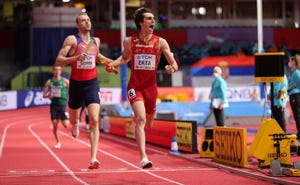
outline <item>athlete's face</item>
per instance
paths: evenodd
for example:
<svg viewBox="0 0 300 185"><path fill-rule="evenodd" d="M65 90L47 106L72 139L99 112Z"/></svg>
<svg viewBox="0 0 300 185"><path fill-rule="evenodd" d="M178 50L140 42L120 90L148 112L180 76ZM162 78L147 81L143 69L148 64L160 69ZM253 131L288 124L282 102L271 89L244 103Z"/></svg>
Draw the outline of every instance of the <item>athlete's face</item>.
<svg viewBox="0 0 300 185"><path fill-rule="evenodd" d="M145 32L150 33L152 34L154 30L155 24L155 18L153 14L151 13L144 13L143 16L144 14L144 19L142 23L141 24L141 30L143 30Z"/></svg>
<svg viewBox="0 0 300 185"><path fill-rule="evenodd" d="M59 77L61 74L61 68L62 67L56 66L54 67L52 73L53 71L53 76L55 77Z"/></svg>
<svg viewBox="0 0 300 185"><path fill-rule="evenodd" d="M90 31L91 29L91 23L90 19L88 15L80 15L77 19L77 25L78 29L84 32L85 31Z"/></svg>

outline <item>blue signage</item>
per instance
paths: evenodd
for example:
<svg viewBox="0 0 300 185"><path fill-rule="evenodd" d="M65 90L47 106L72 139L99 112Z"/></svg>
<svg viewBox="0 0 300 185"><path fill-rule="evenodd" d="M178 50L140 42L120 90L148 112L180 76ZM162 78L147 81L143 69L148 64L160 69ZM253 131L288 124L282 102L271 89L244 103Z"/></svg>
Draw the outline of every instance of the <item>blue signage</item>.
<svg viewBox="0 0 300 185"><path fill-rule="evenodd" d="M43 91L41 90L26 90L22 91L18 91L17 94L17 108L21 108L34 107L39 106L50 105L51 101L52 100L43 98Z"/></svg>

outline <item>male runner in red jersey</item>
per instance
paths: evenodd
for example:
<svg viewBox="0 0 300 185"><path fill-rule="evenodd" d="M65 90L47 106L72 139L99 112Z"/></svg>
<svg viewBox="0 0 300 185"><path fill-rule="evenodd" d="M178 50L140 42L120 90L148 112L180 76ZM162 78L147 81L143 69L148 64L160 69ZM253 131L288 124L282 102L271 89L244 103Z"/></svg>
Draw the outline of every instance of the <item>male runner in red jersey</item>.
<svg viewBox="0 0 300 185"><path fill-rule="evenodd" d="M78 34L67 36L58 54L55 65L62 66L70 64L72 69L71 73L69 93L69 107L70 121L73 126L72 130L72 134L75 138L79 136L79 127L80 111L84 102L89 116L90 132L91 156L90 164L88 168L91 169L96 169L99 167L99 163L97 159L97 151L99 139L99 123L98 125L100 109L100 92L99 83L97 77L96 62L100 63L101 60L111 61L112 60L99 53L100 42L99 38L90 36L91 26L91 21L87 13L81 13L76 19L76 25L78 29ZM92 44L88 46L88 44L92 39ZM85 48L89 47L89 49Z"/></svg>
<svg viewBox="0 0 300 185"><path fill-rule="evenodd" d="M151 127L154 119L156 108L157 93L156 74L162 52L170 65L165 65L165 69L168 74L171 74L178 70L178 66L174 57L166 40L153 34L155 23L155 17L150 9L142 7L137 10L134 15L135 23L139 31L139 32L129 37L126 37L123 42L124 50L122 55L116 60L110 64L111 70L115 67L122 65L130 61L131 75L127 88L127 94L134 113L133 120L136 124L135 131L136 140L139 147L140 157L141 159L140 164L142 168L152 168L152 163L148 158L146 152L146 142L144 126Z"/></svg>

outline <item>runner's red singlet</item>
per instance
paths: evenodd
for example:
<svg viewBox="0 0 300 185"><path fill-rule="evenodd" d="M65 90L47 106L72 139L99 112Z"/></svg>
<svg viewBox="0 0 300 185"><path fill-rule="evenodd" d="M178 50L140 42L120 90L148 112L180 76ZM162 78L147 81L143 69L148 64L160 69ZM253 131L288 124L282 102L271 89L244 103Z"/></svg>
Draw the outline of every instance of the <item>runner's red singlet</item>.
<svg viewBox="0 0 300 185"><path fill-rule="evenodd" d="M146 112L149 113L154 113L155 111L157 94L156 81L156 74L159 61L160 61L159 40L160 37L153 35L146 43L140 40L137 33L131 37L131 42L132 58L130 59L131 75L128 85L127 90L128 97L131 104L138 100L141 100L145 102Z"/></svg>
<svg viewBox="0 0 300 185"><path fill-rule="evenodd" d="M96 58L97 56L99 51L95 40L92 36L91 38L93 41L93 43L90 48L87 54L88 55L84 61L76 61L71 63L71 69L72 67L71 74L71 79L79 81L83 81L90 80L96 78L97 78L96 62ZM75 52L72 56L77 55L84 52L85 48L87 47L87 43L83 42L81 38L77 35L73 35L76 37L77 41L77 48Z"/></svg>

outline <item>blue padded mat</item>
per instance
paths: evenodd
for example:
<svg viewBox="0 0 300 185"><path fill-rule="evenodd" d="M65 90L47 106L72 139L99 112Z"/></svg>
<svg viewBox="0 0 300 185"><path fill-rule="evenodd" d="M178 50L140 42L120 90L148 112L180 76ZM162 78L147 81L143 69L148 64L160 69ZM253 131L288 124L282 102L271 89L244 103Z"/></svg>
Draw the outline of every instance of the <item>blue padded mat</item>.
<svg viewBox="0 0 300 185"><path fill-rule="evenodd" d="M207 119L210 114L209 106L209 102L192 102L194 103L186 102L162 102L157 104L157 112L175 112L176 119L181 120L196 120L198 124L203 124ZM249 101L245 102L229 102L229 107L225 109L225 113L227 117L249 116L261 116L267 113L268 108L265 108L263 104L262 106L259 101ZM115 105L115 107L118 112L121 116L129 116L132 111L131 107L129 106L125 109L119 104Z"/></svg>

